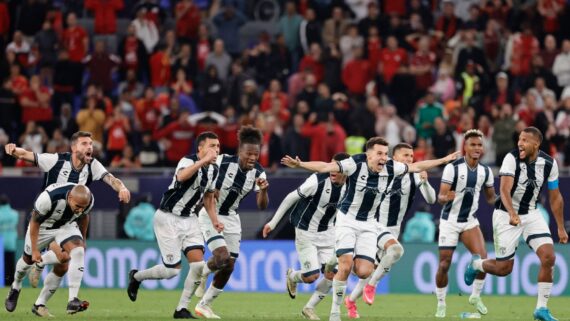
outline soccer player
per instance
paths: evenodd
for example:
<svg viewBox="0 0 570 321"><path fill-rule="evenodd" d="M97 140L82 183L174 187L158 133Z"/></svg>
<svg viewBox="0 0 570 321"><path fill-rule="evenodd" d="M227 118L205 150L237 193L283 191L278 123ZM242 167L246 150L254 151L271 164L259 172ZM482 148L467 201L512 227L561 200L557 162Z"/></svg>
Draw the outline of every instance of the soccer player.
<svg viewBox="0 0 570 321"><path fill-rule="evenodd" d="M200 230L196 211L198 206L202 204L210 217L214 229L218 232L223 231L223 223L219 222L216 214L215 195L215 184L218 173L218 168L215 163L220 147L218 136L212 132L203 132L197 137L196 142L198 153L181 159L178 164L172 182L163 196L154 218L154 229L163 263L141 271L134 269L129 272L129 282L127 293L132 302L136 301L139 287L142 281L152 279L169 279L178 275L181 269L181 250L185 254L190 267L178 305L173 315L174 318L194 318L187 308L190 300L200 282L203 267L204 241Z"/></svg>
<svg viewBox="0 0 570 321"><path fill-rule="evenodd" d="M512 272L515 253L521 234L529 246L535 251L540 261L540 267L538 275L538 298L536 308L533 315L535 319L547 321L557 320L552 315L547 307L547 303L552 287L555 258L553 243L549 228L537 208L537 199L543 186L547 184L550 204L557 224L560 243L567 243L568 237L564 227L563 210L564 202L558 186L558 166L552 157L539 150L543 137L540 131L534 127L527 127L519 134L518 149L512 151L505 156L499 172L500 178L500 197L495 204L495 209L493 213L493 225L496 259L484 259L478 255L474 255L464 274L466 284L471 285L480 272L501 276L507 276Z"/></svg>
<svg viewBox="0 0 570 321"><path fill-rule="evenodd" d="M5 301L5 307L7 311L12 312L16 309L23 279L34 262L41 262L42 257L39 251L54 240L69 254L70 259L69 276L69 298L67 306L67 313L72 314L83 311L88 308L88 302L77 299L84 269L84 247L89 219L88 215L94 205L94 199L89 189L85 186L72 183L57 183L49 186L36 198L25 238L24 253L17 263L14 281L11 286L9 294ZM47 308L46 303L53 294L49 291L42 291L39 298L33 306L32 311L36 315L44 317L53 317Z"/></svg>
<svg viewBox="0 0 570 321"><path fill-rule="evenodd" d="M407 165L388 158L388 142L379 136L367 140L365 153L355 155L339 162L335 161L327 163L318 161L302 162L298 157L294 159L286 155L282 160L283 165L293 168L300 168L319 173L339 172L348 176L346 191L338 208L335 229L335 241L336 255L339 261L338 270L333 281L333 300L330 317L330 321L340 321L340 307L346 288L346 283L354 262L354 272L361 279L367 279L374 270L374 257L376 252L377 236L377 221L375 217L382 197L390 183L396 177L411 172L421 172L457 159L458 153L451 154L442 159L428 160Z"/></svg>
<svg viewBox="0 0 570 321"><path fill-rule="evenodd" d="M427 174L425 171L420 173L411 173L395 177L386 191L386 195L380 204L379 221L380 225L378 238L376 259L379 263L372 275L367 279L361 279L349 296L345 298L345 305L348 311L349 318L359 318L355 301L362 295L364 302L370 305L374 302L377 284L390 270L393 265L400 259L404 252L402 245L398 241L402 221L413 201L416 191L419 190L428 204L433 204L436 200L436 192L427 180ZM406 143L401 143L394 146L392 159L408 165L413 163L413 147Z"/></svg>
<svg viewBox="0 0 570 321"><path fill-rule="evenodd" d="M71 153L42 153L38 154L18 147L14 144L8 144L4 147L7 155L33 163L45 172L45 176L42 191L50 185L56 183L70 182L82 185L88 185L95 180L101 180L110 186L117 192L120 201L126 203L130 202L130 193L121 180L109 173L99 161L93 158L93 146L92 135L88 132L80 131L73 134L71 138ZM50 249L42 255L42 260L35 263L29 271L29 276L31 287L37 287L44 267L50 264L56 264L47 276L40 296L54 293L59 286L61 279L68 269L69 255L55 241L48 245Z"/></svg>
<svg viewBox="0 0 570 321"><path fill-rule="evenodd" d="M446 296L448 280L448 272L455 249L459 239L471 253L478 254L486 258L485 242L476 215L481 190L483 190L487 202L492 205L495 200L494 177L489 167L479 163L483 153L483 133L478 130L468 130L464 135L464 146L465 156L446 166L443 173L438 198L439 203L443 206L439 227L439 265L436 277L436 285L437 307L435 317L444 318L446 314ZM480 273L474 283L469 301L482 314L487 314L487 309L480 297L484 284L485 273Z"/></svg>
<svg viewBox="0 0 570 321"><path fill-rule="evenodd" d="M324 274L324 278L317 284L315 291L302 310L302 315L309 320L320 320L315 311L315 306L324 299L332 287L334 272L325 271L325 265L334 255L334 224L337 205L345 191L345 184L346 176L338 172L330 172L330 174L313 174L306 179L304 183L295 190L287 195L280 205L271 221L264 226L263 233L264 239L275 228L286 213L290 214L290 221L295 227L295 243L301 267L300 271L294 271L290 268L287 272L287 288L291 298L296 298L297 283L314 283L319 277L321 270ZM347 153L339 153L333 156L333 161L341 161L350 157Z"/></svg>
<svg viewBox="0 0 570 321"><path fill-rule="evenodd" d="M260 210L266 209L269 201L267 191L269 185L263 168L258 162L262 141L262 134L260 130L249 126L244 126L238 132L239 148L237 156L227 155L218 155L216 163L219 167L219 174L215 184L217 203L216 207L219 221L224 225L223 233L218 232L214 227L205 207L199 213L200 228L207 245L212 254L203 269L201 283L198 289L202 288L202 293L195 294L203 299L195 306L195 313L206 318L220 318L212 310L211 305L213 301L222 292L232 273L238 256L241 239L241 224L239 215L236 211L243 198L253 190L257 192L257 205ZM208 274L215 271L213 281L207 291L203 292Z"/></svg>

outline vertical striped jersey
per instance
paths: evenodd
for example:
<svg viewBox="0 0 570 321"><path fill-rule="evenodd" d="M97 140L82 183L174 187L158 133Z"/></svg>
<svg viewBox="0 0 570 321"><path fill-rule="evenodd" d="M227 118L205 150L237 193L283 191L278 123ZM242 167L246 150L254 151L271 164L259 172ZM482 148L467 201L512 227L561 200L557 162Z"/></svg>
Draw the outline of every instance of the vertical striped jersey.
<svg viewBox="0 0 570 321"><path fill-rule="evenodd" d="M519 150L513 150L505 156L499 172L499 176L510 176L514 177L514 182L511 190L512 204L515 211L520 215L528 214L529 211L537 208L537 200L541 190L546 182L549 189L554 189L558 188L558 177L559 173L556 161L551 157L542 151L540 151L536 159L532 162L528 162L520 159ZM500 209L507 211L499 197L494 208Z"/></svg>
<svg viewBox="0 0 570 321"><path fill-rule="evenodd" d="M408 174L395 177L392 181L390 186L386 189L384 200L380 203L379 220L380 224L386 227L400 226L403 219L414 199L415 194L421 183L419 173L408 173Z"/></svg>
<svg viewBox="0 0 570 321"><path fill-rule="evenodd" d="M442 183L451 185L451 191L455 191L455 198L443 206L441 217L442 219L460 223L467 222L471 217L475 218L478 207L480 192L483 187L494 187L494 181L493 174L488 166L479 163L476 168L470 168L464 158L460 158L452 163L446 165L442 177Z"/></svg>
<svg viewBox="0 0 570 321"><path fill-rule="evenodd" d="M87 208L82 213L75 214L67 203L67 194L78 184L72 183L57 183L49 186L41 193L39 194L34 203L34 210L39 217L40 229L56 229L66 224L74 221L83 215L89 213L93 207L94 203L94 198L91 193L91 200Z"/></svg>
<svg viewBox="0 0 570 321"><path fill-rule="evenodd" d="M228 155L223 154L218 156L216 163L219 168L219 174L215 186L219 193L217 204L218 215L237 215L236 211L239 205L245 196L253 190L257 192L259 188L256 183L257 178L267 179L264 169L260 164L256 162L255 167L249 171L244 171L240 168L238 156Z"/></svg>
<svg viewBox="0 0 570 321"><path fill-rule="evenodd" d="M341 185L333 184L328 173L315 173L310 176L297 188L297 192L301 199L295 203L295 205L289 209L290 219L292 225L299 229L314 232L323 232L334 226L337 204L345 190L345 185Z"/></svg>
<svg viewBox="0 0 570 321"><path fill-rule="evenodd" d="M92 181L103 179L108 173L104 166L97 159L92 159L91 163L85 165L80 169L75 169L72 163L71 153L42 153L40 154L34 153L35 163L45 174L42 189L44 189L51 184L68 182L83 185L89 185Z"/></svg>
<svg viewBox="0 0 570 321"><path fill-rule="evenodd" d="M342 173L347 175L346 190L338 207L341 213L348 215L359 221L370 221L378 219L379 205L382 200L385 196L386 189L394 178L407 173L409 167L405 164L389 159L383 167L380 173L376 173L370 170L368 166L366 154L362 153L337 162Z"/></svg>
<svg viewBox="0 0 570 321"><path fill-rule="evenodd" d="M182 182L177 180L177 176L178 172L187 167L191 166L198 161L198 156L194 154L190 156L182 158L177 165L176 172L168 189L163 195L160 204L160 209L164 211L169 212L175 215L184 216L197 215L196 211L197 206L201 205L204 194L208 192L214 192L216 179L218 174L218 165L210 165L199 168L195 174L187 180Z"/></svg>

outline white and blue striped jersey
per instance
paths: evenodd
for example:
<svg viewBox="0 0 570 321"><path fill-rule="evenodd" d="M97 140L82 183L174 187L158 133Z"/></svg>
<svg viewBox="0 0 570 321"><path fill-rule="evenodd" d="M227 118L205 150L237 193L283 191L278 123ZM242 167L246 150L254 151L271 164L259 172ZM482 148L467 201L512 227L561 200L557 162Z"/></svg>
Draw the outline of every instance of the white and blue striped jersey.
<svg viewBox="0 0 570 321"><path fill-rule="evenodd" d="M345 191L345 185L332 184L329 173L315 173L308 177L297 189L297 194L302 198L288 210L290 217L290 221L292 225L299 229L311 232L323 232L334 226L337 205L342 196Z"/></svg>
<svg viewBox="0 0 570 321"><path fill-rule="evenodd" d="M57 229L66 224L74 221L83 215L88 213L92 210L94 203L94 198L92 194L90 204L82 213L75 214L67 203L67 194L78 184L72 183L56 183L49 186L41 193L39 194L34 203L34 210L39 217L40 229L46 229L48 230Z"/></svg>
<svg viewBox="0 0 570 321"><path fill-rule="evenodd" d="M218 165L210 165L199 168L195 174L187 180L182 182L178 181L176 176L178 172L187 167L191 166L198 161L198 156L194 154L187 157L183 157L178 163L174 177L168 189L164 194L162 198L159 206L161 210L177 215L186 217L192 214L197 215L196 209L202 204L204 194L208 192L214 192L216 179L218 175Z"/></svg>
<svg viewBox="0 0 570 321"><path fill-rule="evenodd" d="M408 174L395 177L392 181L390 186L386 190L384 198L380 205L379 218L380 225L387 227L400 226L402 221L411 205L412 204L416 193L422 182L419 173L408 173ZM435 192L433 191L433 195L429 196L424 194L424 198L429 202L433 202L436 200L427 200L430 198L435 198ZM423 184L430 184L427 181Z"/></svg>
<svg viewBox="0 0 570 321"><path fill-rule="evenodd" d="M512 204L515 211L520 215L524 215L537 208L537 200L541 190L546 182L550 191L558 188L558 177L559 173L557 164L552 157L541 151L539 153L536 160L530 163L520 159L518 150L513 150L505 156L499 172L499 176L510 176L514 177L514 182L511 191ZM499 197L495 205L495 208L507 211Z"/></svg>
<svg viewBox="0 0 570 321"><path fill-rule="evenodd" d="M366 154L362 153L337 162L342 173L348 176L346 184L346 191L338 207L341 213L348 215L359 221L368 221L377 220L380 203L385 196L386 189L395 177L406 174L408 170L408 165L389 159L382 169L381 173L376 173L370 170L367 164L367 159Z"/></svg>
<svg viewBox="0 0 570 321"><path fill-rule="evenodd" d="M488 166L479 163L476 168L470 168L464 158L460 158L452 163L446 165L442 177L442 183L451 185L450 191L455 191L455 196L453 200L445 204L442 210L441 219L461 223L469 221L470 218L476 218L476 212L478 208L480 192L483 187L494 187L494 181L493 174Z"/></svg>
<svg viewBox="0 0 570 321"><path fill-rule="evenodd" d="M259 189L256 183L257 178L266 179L266 175L262 166L256 162L255 166L252 170L246 171L242 171L239 165L239 161L238 156L228 155L223 154L218 156L216 163L219 168L219 174L215 186L219 193L217 204L218 215L237 215L236 210L243 199L250 191L254 190L258 193Z"/></svg>
<svg viewBox="0 0 570 321"><path fill-rule="evenodd" d="M71 157L71 153L42 153L40 154L34 153L35 161L35 165L39 167L45 174L42 189L44 189L51 184L69 182L84 185L89 185L92 181L103 179L108 173L104 166L97 160L93 159L90 164L85 164L82 168L78 170L73 167Z"/></svg>

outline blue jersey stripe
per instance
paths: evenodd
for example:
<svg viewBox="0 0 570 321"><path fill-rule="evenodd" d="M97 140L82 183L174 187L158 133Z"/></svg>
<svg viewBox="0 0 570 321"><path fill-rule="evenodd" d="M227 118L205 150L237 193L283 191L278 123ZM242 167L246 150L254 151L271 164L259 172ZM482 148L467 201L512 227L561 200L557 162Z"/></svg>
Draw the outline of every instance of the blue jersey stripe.
<svg viewBox="0 0 570 321"><path fill-rule="evenodd" d="M467 181L465 189L460 193L463 193L463 197L458 216L457 222L467 222L473 204L475 191L477 180L478 167L474 170L470 170L472 169L467 168Z"/></svg>
<svg viewBox="0 0 570 321"><path fill-rule="evenodd" d="M523 215L528 214L529 210L530 203L535 193L535 188L534 183L536 179L535 167L536 161L527 165L527 177L526 188L524 193L519 204L519 209L518 214Z"/></svg>

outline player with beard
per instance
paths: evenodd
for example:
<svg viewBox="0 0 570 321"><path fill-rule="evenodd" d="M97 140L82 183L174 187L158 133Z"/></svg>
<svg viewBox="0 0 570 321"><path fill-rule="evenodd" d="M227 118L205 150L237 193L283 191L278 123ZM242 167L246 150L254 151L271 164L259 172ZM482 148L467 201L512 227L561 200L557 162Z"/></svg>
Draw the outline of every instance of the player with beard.
<svg viewBox="0 0 570 321"><path fill-rule="evenodd" d="M435 316L440 319L446 316L446 296L448 280L448 273L454 251L459 239L471 253L480 255L485 259L487 255L484 240L476 215L480 193L482 189L488 204L493 204L495 200L494 180L492 171L488 166L478 163L483 153L483 133L478 130L468 130L464 135L464 146L465 156L446 166L443 173L438 197L438 201L443 207L439 227L439 265L436 277L437 310ZM473 286L472 293L469 299L469 303L475 306L481 314L487 314L487 310L480 297L484 283L485 273L479 273Z"/></svg>
<svg viewBox="0 0 570 321"><path fill-rule="evenodd" d="M360 279L367 279L374 269L378 229L376 214L382 198L391 182L395 177L411 172L421 172L447 163L456 159L459 153L454 153L438 160L428 160L407 165L388 158L388 142L380 137L373 137L367 141L365 153L355 155L342 161L324 162L317 161L303 162L297 157L285 156L281 162L285 165L292 168L300 168L319 173L339 172L348 176L345 194L337 209L335 232L335 246L338 259L338 270L333 281L333 301L329 321L340 321L340 309L346 288L346 282L352 269Z"/></svg>
<svg viewBox="0 0 570 321"><path fill-rule="evenodd" d="M130 202L130 193L121 180L110 174L98 160L93 158L93 148L92 133L80 131L73 134L71 138L71 153L35 153L18 147L14 144L7 144L4 149L7 155L33 163L45 173L42 191L51 184L68 182L88 186L92 181L101 180L109 185L117 192L120 201L126 203ZM61 279L68 269L69 254L53 241L49 246L49 250L44 253L41 260L30 266L30 282L33 287L37 286L42 272L45 265L56 264L44 281L44 286L35 305L45 305L47 301L59 286ZM9 299L17 302L18 290L10 293Z"/></svg>
<svg viewBox="0 0 570 321"><path fill-rule="evenodd" d="M555 254L550 230L537 207L537 199L545 184L548 189L550 206L558 228L559 243L567 243L568 236L564 226L564 217L563 213L564 201L559 190L558 169L556 161L545 153L539 150L543 137L541 132L536 127L527 127L519 134L518 149L512 151L505 156L499 172L500 178L500 198L496 201L493 216L493 228L496 259L485 259L476 253L465 271L464 278L467 285L471 285L480 273L487 273L498 276L508 276L513 270L515 252L520 240L521 234L529 246L535 251L540 261L540 267L538 275L538 298L536 308L533 315L534 319L546 321L556 321L546 306L551 293L553 282L553 272L555 261Z"/></svg>

